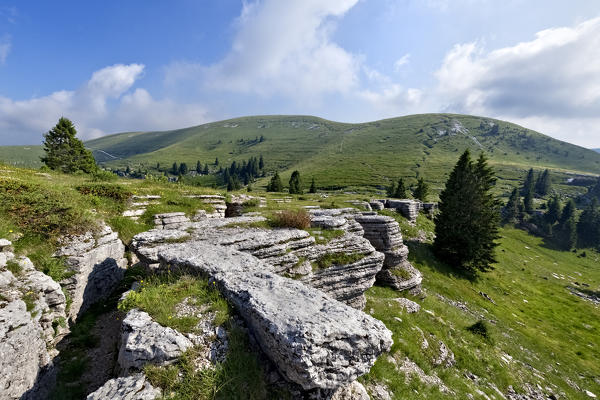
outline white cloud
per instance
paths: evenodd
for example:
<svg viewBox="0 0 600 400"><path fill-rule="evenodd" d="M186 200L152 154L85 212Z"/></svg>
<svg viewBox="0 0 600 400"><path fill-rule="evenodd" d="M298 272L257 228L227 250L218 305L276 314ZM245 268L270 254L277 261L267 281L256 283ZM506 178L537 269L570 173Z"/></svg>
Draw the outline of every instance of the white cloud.
<svg viewBox="0 0 600 400"><path fill-rule="evenodd" d="M546 120L544 132L585 145L594 143L598 144L598 139L594 138L593 130L586 134L584 126L600 126L600 38L600 17L580 23L573 27L552 28L537 33L534 40L487 52L477 43L456 45L446 56L440 68L435 74L438 80L438 96L444 100L446 109L457 112L463 112L494 116L503 116L510 120L530 122L536 126L542 126L539 121ZM577 133L569 133L577 125Z"/></svg>
<svg viewBox="0 0 600 400"><path fill-rule="evenodd" d="M395 71L397 71L401 70L403 66L407 65L410 61L410 53L407 53L400 58L394 62L394 67Z"/></svg>
<svg viewBox="0 0 600 400"><path fill-rule="evenodd" d="M170 129L202 123L206 121L206 110L201 105L195 104L180 105L168 99L156 100L144 89L138 88L130 92L133 86L143 73L144 65L138 64L123 65L117 64L94 72L89 80L76 90L70 91L65 90L56 92L46 96L23 100L14 100L0 96L0 132L11 136L1 138L4 144L20 144L39 143L42 139L42 134L49 130L62 115L74 121L81 138L89 139L112 133L131 130Z"/></svg>
<svg viewBox="0 0 600 400"><path fill-rule="evenodd" d="M12 43L11 38L9 35L5 35L1 37L0 38L0 65L4 64L9 53L10 52Z"/></svg>

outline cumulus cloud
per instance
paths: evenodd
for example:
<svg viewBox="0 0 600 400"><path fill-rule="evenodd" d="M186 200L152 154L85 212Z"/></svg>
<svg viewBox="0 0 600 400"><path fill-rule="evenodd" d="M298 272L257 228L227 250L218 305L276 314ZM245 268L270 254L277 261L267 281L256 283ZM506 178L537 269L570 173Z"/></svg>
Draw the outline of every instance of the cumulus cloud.
<svg viewBox="0 0 600 400"><path fill-rule="evenodd" d="M7 57L11 49L11 38L9 35L5 35L1 37L0 38L0 65L5 63Z"/></svg>
<svg viewBox="0 0 600 400"><path fill-rule="evenodd" d="M411 54L407 53L400 58L394 62L394 67L395 71L399 71L400 70L406 65L410 62L410 55Z"/></svg>
<svg viewBox="0 0 600 400"><path fill-rule="evenodd" d="M201 123L205 121L206 110L199 104L190 104L181 106L168 99L156 100L144 89L138 88L131 92L133 85L143 75L144 65L138 64L117 64L94 72L89 80L75 90L58 91L49 95L25 100L14 100L0 96L0 129L7 137L2 138L3 144L34 144L42 141L42 134L50 129L62 115L73 120L82 139L90 139L109 133L131 130L162 129L169 129Z"/></svg>
<svg viewBox="0 0 600 400"><path fill-rule="evenodd" d="M578 126L577 130L582 131L587 119L590 125L597 125L600 113L600 17L580 23L573 27L552 28L538 32L533 40L488 52L478 43L459 44L448 52L437 74L439 96L445 100L445 109L455 111L507 117L512 120L531 122L536 126L542 126L541 121L546 118L545 132L567 139L572 137L566 131ZM592 142L591 133L585 140L580 133L577 137L579 143Z"/></svg>

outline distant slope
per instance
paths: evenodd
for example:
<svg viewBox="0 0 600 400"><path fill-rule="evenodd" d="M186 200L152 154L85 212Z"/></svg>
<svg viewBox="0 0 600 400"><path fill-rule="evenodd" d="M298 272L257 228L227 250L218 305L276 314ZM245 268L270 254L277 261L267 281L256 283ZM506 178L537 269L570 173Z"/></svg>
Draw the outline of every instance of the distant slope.
<svg viewBox="0 0 600 400"><path fill-rule="evenodd" d="M34 146L30 145L28 146L0 146L0 162L19 167L28 167L39 168L42 164L39 158L44 154L42 146Z"/></svg>
<svg viewBox="0 0 600 400"><path fill-rule="evenodd" d="M511 123L482 117L451 114L422 114L357 124L334 122L311 116L255 116L239 118L170 131L119 133L86 142L99 163L111 168L140 167L152 171L159 162L162 168L185 161L191 168L198 161L212 164L217 157L223 166L255 156L264 155L267 171L280 171L285 184L293 170L298 169L306 182L314 176L318 187L381 187L402 176L412 183L421 175L433 184L433 190L440 188L461 152L468 147L475 153L484 150L498 172L501 184L507 186L523 176L524 171L532 167L537 169L550 168L558 172L589 174L600 174L600 153L560 141ZM0 160L11 163L37 162L41 149L33 146L0 147Z"/></svg>
<svg viewBox="0 0 600 400"><path fill-rule="evenodd" d="M522 176L522 171L531 167L595 174L600 173L600 155L594 151L560 141L511 123L481 117L447 114L422 114L358 124L334 122L311 116L255 116L216 122L174 131L121 133L86 142L86 146L92 149L100 162L113 167L135 166L154 167L158 161L164 167L180 161L194 166L197 160L212 163L218 157L222 164L245 160L252 156L264 155L267 169L281 171L284 182L295 168L306 178L314 176L320 187L373 186L385 184L401 175L412 181L421 175L432 182L441 184L461 152L467 147L476 153L484 150L505 181ZM111 155L98 155L101 150ZM263 135L264 141L257 140Z"/></svg>
<svg viewBox="0 0 600 400"><path fill-rule="evenodd" d="M600 148L598 149L592 149L595 151L600 153Z"/></svg>

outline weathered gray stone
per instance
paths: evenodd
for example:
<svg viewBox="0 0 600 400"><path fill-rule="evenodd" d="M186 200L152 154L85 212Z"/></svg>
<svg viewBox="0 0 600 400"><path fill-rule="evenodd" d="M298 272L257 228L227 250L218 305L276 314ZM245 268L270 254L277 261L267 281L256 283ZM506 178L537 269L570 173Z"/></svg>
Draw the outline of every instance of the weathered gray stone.
<svg viewBox="0 0 600 400"><path fill-rule="evenodd" d="M71 297L72 301L68 316L71 320L75 320L94 303L107 297L116 287L122 278L127 264L125 256L125 247L115 232L105 225L96 238L92 233L66 238L63 242L63 247L54 255L65 257L73 276L60 281L61 285Z"/></svg>
<svg viewBox="0 0 600 400"><path fill-rule="evenodd" d="M372 210L377 210L375 211L382 210L385 208L385 204L380 201L374 200L370 202L370 203Z"/></svg>
<svg viewBox="0 0 600 400"><path fill-rule="evenodd" d="M408 199L399 200L389 199L386 204L386 208L394 208L399 212L412 223L415 223L419 212L420 206L419 202L414 200Z"/></svg>
<svg viewBox="0 0 600 400"><path fill-rule="evenodd" d="M87 400L153 400L161 395L161 391L150 384L143 373L138 373L127 377L122 377L109 380L101 387L87 396Z"/></svg>
<svg viewBox="0 0 600 400"><path fill-rule="evenodd" d="M122 323L122 333L120 347L118 357L118 362L123 373L139 370L143 369L144 365L150 363L160 365L168 365L172 363L187 349L193 346L192 342L183 335L172 328L165 327L153 321L147 313L134 309L128 312Z"/></svg>
<svg viewBox="0 0 600 400"><path fill-rule="evenodd" d="M284 377L308 390L317 388L334 389L350 383L369 370L379 354L390 349L392 342L391 333L382 323L363 313L339 302L317 290L294 280L284 278L268 271L269 267L255 257L229 248L211 245L201 241L194 241L183 244L162 245L157 253L165 264L178 266L208 276L216 282L220 290L245 320L266 355L272 360Z"/></svg>
<svg viewBox="0 0 600 400"><path fill-rule="evenodd" d="M356 380L349 385L345 387L339 388L332 396L330 400L370 400L369 395L363 385Z"/></svg>
<svg viewBox="0 0 600 400"><path fill-rule="evenodd" d="M405 298L395 298L397 299L393 299L400 304L401 308L407 312L408 313L415 313L420 311L421 306L417 303Z"/></svg>

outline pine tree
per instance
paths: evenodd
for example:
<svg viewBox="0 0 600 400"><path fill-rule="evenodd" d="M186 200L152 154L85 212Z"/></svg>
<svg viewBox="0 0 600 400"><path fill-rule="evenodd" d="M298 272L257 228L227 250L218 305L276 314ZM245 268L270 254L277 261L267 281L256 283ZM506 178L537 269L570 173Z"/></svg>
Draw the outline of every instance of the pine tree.
<svg viewBox="0 0 600 400"><path fill-rule="evenodd" d="M524 208L526 213L532 214L534 210L534 205L533 201L534 195L534 173L533 169L530 169L523 185L522 192L523 197L524 201Z"/></svg>
<svg viewBox="0 0 600 400"><path fill-rule="evenodd" d="M186 163L181 163L179 167L179 174L182 175L186 175L188 172L188 167Z"/></svg>
<svg viewBox="0 0 600 400"><path fill-rule="evenodd" d="M554 234L554 239L558 246L564 250L570 250L577 244L577 225L575 215L575 211L576 207L574 202L572 199L565 205Z"/></svg>
<svg viewBox="0 0 600 400"><path fill-rule="evenodd" d="M196 167L195 170L197 173L197 174L201 174L202 172L202 165L200 161L197 161Z"/></svg>
<svg viewBox="0 0 600 400"><path fill-rule="evenodd" d="M407 196L406 191L407 193L407 190L403 180L403 178L400 178L396 187L393 197L401 199L405 199Z"/></svg>
<svg viewBox="0 0 600 400"><path fill-rule="evenodd" d="M310 185L309 193L311 193L313 194L317 192L316 185L315 186L315 181L314 177L312 177L311 186Z"/></svg>
<svg viewBox="0 0 600 400"><path fill-rule="evenodd" d="M126 175L129 175L131 172L130 166L129 165L127 166L125 171Z"/></svg>
<svg viewBox="0 0 600 400"><path fill-rule="evenodd" d="M555 224L559 220L562 211L562 207L559 199L557 196L553 196L547 203L547 210L545 214L544 213L544 218L547 223L551 225Z"/></svg>
<svg viewBox="0 0 600 400"><path fill-rule="evenodd" d="M97 167L95 161L91 152L85 148L83 144L76 136L77 132L72 122L66 118L61 117L56 125L44 135L45 140L43 144L45 153L41 160L45 165L51 169L60 171L66 173L73 173L79 171L90 173L97 171Z"/></svg>
<svg viewBox="0 0 600 400"><path fill-rule="evenodd" d="M156 164L156 168L159 172L160 168L160 164L158 161Z"/></svg>
<svg viewBox="0 0 600 400"><path fill-rule="evenodd" d="M296 169L292 174L289 181L289 193L292 194L302 194L300 175L299 173Z"/></svg>
<svg viewBox="0 0 600 400"><path fill-rule="evenodd" d="M517 223L522 219L522 215L523 207L520 195L519 190L515 188L512 192L506 205L503 210L503 222L511 224Z"/></svg>
<svg viewBox="0 0 600 400"><path fill-rule="evenodd" d="M494 251L498 237L498 202L492 194L491 190L495 183L494 174L483 154L474 165L468 150L462 155L452 171L444 189L440 195L439 212L435 219L435 226L436 237L433 247L436 255L453 267L471 272L490 270L490 264L495 262Z"/></svg>
<svg viewBox="0 0 600 400"><path fill-rule="evenodd" d="M262 155L260 155L259 163L258 166L259 170L263 170L264 168L264 160ZM261 137L262 139L262 136Z"/></svg>
<svg viewBox="0 0 600 400"><path fill-rule="evenodd" d="M171 171L173 175L178 175L179 173L179 168L176 162L174 162L172 166Z"/></svg>
<svg viewBox="0 0 600 400"><path fill-rule="evenodd" d="M218 158L216 158L214 164L215 166L219 166L219 162Z"/></svg>
<svg viewBox="0 0 600 400"><path fill-rule="evenodd" d="M535 192L538 196L543 197L549 194L551 190L551 185L549 171L550 170L546 169L539 176L536 182L535 187Z"/></svg>
<svg viewBox="0 0 600 400"><path fill-rule="evenodd" d="M208 175L209 174L209 170L208 163L206 163L204 167L203 172L204 175Z"/></svg>
<svg viewBox="0 0 600 400"><path fill-rule="evenodd" d="M426 199L428 195L429 188L422 177L421 176L418 180L416 188L414 192L414 197L422 201L426 201Z"/></svg>
<svg viewBox="0 0 600 400"><path fill-rule="evenodd" d="M281 179L277 171L275 174L271 179L270 183L267 187L267 191L270 192L279 192L283 191L283 185L281 181Z"/></svg>
<svg viewBox="0 0 600 400"><path fill-rule="evenodd" d="M393 181L392 183L386 190L387 196L390 197L394 197L396 190L396 185Z"/></svg>
<svg viewBox="0 0 600 400"><path fill-rule="evenodd" d="M598 205L599 203L595 197L588 207L582 213L577 224L577 230L578 242L580 247L596 247L600 246L600 210Z"/></svg>

